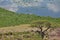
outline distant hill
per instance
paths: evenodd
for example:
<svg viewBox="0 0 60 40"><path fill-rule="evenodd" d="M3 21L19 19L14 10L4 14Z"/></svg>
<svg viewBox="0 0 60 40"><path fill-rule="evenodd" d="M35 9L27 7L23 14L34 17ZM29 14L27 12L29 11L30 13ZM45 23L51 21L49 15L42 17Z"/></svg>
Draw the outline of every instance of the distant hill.
<svg viewBox="0 0 60 40"><path fill-rule="evenodd" d="M4 8L0 8L0 27L13 26L23 24L29 24L34 21L39 20L47 20L51 22L54 22L60 24L60 18L56 18L46 17L41 16L43 17L32 14L24 14L22 13L18 14L20 13L16 13L3 9Z"/></svg>

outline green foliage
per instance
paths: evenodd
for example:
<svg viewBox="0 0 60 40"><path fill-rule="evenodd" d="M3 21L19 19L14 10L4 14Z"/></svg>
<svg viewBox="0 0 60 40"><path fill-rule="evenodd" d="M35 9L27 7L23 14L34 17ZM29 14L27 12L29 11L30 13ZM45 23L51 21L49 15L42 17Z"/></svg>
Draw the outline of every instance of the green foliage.
<svg viewBox="0 0 60 40"><path fill-rule="evenodd" d="M33 22L33 21L42 20L48 20L49 22L56 23L60 25L60 18L56 18L46 17L41 17L33 14L29 14L17 13L12 12L4 9L0 8L0 27L2 27L13 26L23 24L29 24Z"/></svg>
<svg viewBox="0 0 60 40"><path fill-rule="evenodd" d="M49 27L50 25L51 28L55 28L60 27L60 24L57 22L58 23L47 20L37 20L39 21L35 21L31 23L31 27L38 27L39 29L39 26L45 27Z"/></svg>
<svg viewBox="0 0 60 40"><path fill-rule="evenodd" d="M39 27L37 28L42 27L47 27L51 26L51 23L46 20L39 20L41 21L36 21L31 24L32 27Z"/></svg>

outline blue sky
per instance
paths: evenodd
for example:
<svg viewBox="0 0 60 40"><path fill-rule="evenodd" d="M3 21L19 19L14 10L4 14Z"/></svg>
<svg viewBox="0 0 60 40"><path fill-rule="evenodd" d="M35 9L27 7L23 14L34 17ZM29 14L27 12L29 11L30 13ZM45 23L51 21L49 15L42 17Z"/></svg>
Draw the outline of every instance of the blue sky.
<svg viewBox="0 0 60 40"><path fill-rule="evenodd" d="M32 13L37 15L44 16L59 17L60 17L60 0L0 0L0 7L4 8L11 11L21 13L27 13L32 14Z"/></svg>

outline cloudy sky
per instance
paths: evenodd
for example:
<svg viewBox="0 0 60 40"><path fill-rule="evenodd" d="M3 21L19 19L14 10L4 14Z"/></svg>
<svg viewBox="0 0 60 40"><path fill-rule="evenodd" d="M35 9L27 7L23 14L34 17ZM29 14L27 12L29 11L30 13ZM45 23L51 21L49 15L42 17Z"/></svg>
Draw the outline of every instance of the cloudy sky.
<svg viewBox="0 0 60 40"><path fill-rule="evenodd" d="M32 13L37 15L44 16L59 17L60 17L60 0L0 0L0 7L2 7L6 9L14 12L23 13L27 13L32 14Z"/></svg>

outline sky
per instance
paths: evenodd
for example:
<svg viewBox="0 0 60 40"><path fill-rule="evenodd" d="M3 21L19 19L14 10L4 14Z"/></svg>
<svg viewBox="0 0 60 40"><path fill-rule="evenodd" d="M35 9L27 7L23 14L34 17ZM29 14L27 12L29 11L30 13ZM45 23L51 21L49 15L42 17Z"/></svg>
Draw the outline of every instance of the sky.
<svg viewBox="0 0 60 40"><path fill-rule="evenodd" d="M47 16L56 17L60 17L60 0L0 0L0 7L4 8L11 11L19 13L25 13L28 14L26 13L31 14L35 14L41 16Z"/></svg>

